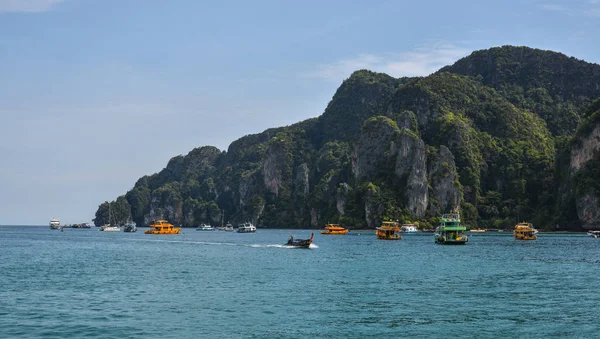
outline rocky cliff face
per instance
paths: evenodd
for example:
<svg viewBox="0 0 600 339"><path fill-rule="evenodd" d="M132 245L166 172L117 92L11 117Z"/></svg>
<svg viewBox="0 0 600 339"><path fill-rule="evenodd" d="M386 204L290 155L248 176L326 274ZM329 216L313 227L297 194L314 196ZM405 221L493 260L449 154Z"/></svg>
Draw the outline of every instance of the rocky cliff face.
<svg viewBox="0 0 600 339"><path fill-rule="evenodd" d="M431 151L428 157L428 164L429 180L431 189L430 198L431 196L429 209L431 215L439 215L453 211L459 207L461 200L461 194L458 181L454 157L448 148L442 145L439 150L439 152Z"/></svg>
<svg viewBox="0 0 600 339"><path fill-rule="evenodd" d="M599 203L600 185L600 118L600 102L597 101L592 107L594 112L589 112L590 116L587 122L583 124L571 149L570 158L570 173L571 185L574 189L573 193L578 217L584 229L600 229L600 207Z"/></svg>

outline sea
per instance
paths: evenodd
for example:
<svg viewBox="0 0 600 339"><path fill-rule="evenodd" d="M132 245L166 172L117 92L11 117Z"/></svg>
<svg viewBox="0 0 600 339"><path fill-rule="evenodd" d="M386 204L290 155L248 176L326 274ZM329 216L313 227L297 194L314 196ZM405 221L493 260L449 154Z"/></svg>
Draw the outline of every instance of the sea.
<svg viewBox="0 0 600 339"><path fill-rule="evenodd" d="M581 234L540 234L536 241L515 241L510 233L476 233L465 246L435 245L432 233L405 234L401 241L377 240L373 231L353 231L344 236L320 235L317 230L310 249L292 248L284 245L291 233L298 238L309 238L311 230L260 229L253 234L185 229L178 235L146 235L140 227L136 233L98 232L97 228L52 230L48 227L2 226L0 230L0 338L404 338L591 338L600 336L600 240Z"/></svg>

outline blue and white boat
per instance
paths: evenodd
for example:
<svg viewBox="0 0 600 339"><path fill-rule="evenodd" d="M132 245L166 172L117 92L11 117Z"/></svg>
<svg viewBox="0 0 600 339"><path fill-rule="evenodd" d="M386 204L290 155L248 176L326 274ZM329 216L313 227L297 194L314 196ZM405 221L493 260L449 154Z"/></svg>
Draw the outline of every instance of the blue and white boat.
<svg viewBox="0 0 600 339"><path fill-rule="evenodd" d="M416 225L412 224L403 224L401 227L401 231L404 233L414 233L418 232L418 229Z"/></svg>
<svg viewBox="0 0 600 339"><path fill-rule="evenodd" d="M216 229L210 225L202 223L199 227L196 228L197 231L213 231Z"/></svg>

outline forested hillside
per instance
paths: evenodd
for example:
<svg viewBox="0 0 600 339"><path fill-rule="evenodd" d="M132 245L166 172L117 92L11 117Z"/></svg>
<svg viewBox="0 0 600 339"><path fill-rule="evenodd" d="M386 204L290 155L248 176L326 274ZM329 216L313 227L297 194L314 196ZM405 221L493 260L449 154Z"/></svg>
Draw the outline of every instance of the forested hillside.
<svg viewBox="0 0 600 339"><path fill-rule="evenodd" d="M226 152L207 146L195 149L185 156L173 157L161 172L140 178L131 190L111 203L112 224L124 223L130 218L142 226L160 217L185 226L193 226L204 222L219 224L225 212L225 221L238 222L250 219L260 227L321 228L326 223L340 223L351 228L376 227L383 220L418 222L421 228L434 226L442 213L459 208L467 225L484 227L512 227L518 219L529 220L539 228L570 229L593 226L582 217L581 208L586 207L589 215L591 205L577 202L600 188L596 177L598 154L591 151L595 139L588 137L598 131L598 102L587 108L600 94L600 66L552 52L522 47L505 46L476 52L428 77L398 79L366 70L357 71L344 81L321 116L289 126L269 129L259 134L245 136L233 142ZM569 170L578 145L583 145L588 160L581 171ZM95 220L96 225L108 222L108 203L99 205Z"/></svg>

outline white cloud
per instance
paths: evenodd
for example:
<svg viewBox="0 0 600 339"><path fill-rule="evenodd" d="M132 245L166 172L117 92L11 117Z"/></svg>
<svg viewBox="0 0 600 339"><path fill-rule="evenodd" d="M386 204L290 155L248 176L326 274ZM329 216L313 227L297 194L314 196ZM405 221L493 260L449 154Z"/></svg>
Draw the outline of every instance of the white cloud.
<svg viewBox="0 0 600 339"><path fill-rule="evenodd" d="M65 1L63 0L0 0L0 13L5 12L27 12L31 13L38 12L43 12L47 11L51 9L56 5Z"/></svg>
<svg viewBox="0 0 600 339"><path fill-rule="evenodd" d="M470 50L449 44L440 44L430 47L421 47L409 52L399 53L391 53L380 56L369 54L361 54L356 57L342 60L329 64L319 66L316 71L310 72L307 76L321 78L337 82L347 77L353 72L360 69L366 69L378 72L382 72L395 77L412 76L426 76L436 71L442 67L451 64L470 53Z"/></svg>

